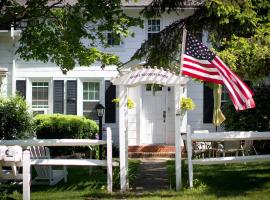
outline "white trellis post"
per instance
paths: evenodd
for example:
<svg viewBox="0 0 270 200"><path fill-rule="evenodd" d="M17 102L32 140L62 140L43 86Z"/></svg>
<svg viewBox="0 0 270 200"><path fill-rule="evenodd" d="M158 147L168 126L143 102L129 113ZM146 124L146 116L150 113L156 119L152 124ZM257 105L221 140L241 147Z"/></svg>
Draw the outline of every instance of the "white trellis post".
<svg viewBox="0 0 270 200"><path fill-rule="evenodd" d="M176 191L179 191L181 187L181 148L181 119L179 111L180 107L180 85L176 86L175 87L175 93L174 97L175 101L175 110L174 108L175 116L175 163L176 181Z"/></svg>
<svg viewBox="0 0 270 200"><path fill-rule="evenodd" d="M128 188L127 172L128 168L128 151L127 147L128 147L127 141L128 143L127 128L127 102L127 87L123 85L119 85L119 99L120 97L119 106L119 136L120 156L120 189L122 192L127 190Z"/></svg>

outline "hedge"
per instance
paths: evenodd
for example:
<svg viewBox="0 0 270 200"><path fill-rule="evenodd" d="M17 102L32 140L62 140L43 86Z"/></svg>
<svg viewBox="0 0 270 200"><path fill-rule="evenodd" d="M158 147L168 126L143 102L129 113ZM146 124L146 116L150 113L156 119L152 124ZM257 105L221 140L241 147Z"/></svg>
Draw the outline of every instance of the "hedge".
<svg viewBox="0 0 270 200"><path fill-rule="evenodd" d="M89 139L95 137L95 134L98 133L98 126L96 122L94 121L81 116L69 115L55 114L51 114L53 115L39 115L35 116L34 120L36 131L36 135L38 139Z"/></svg>

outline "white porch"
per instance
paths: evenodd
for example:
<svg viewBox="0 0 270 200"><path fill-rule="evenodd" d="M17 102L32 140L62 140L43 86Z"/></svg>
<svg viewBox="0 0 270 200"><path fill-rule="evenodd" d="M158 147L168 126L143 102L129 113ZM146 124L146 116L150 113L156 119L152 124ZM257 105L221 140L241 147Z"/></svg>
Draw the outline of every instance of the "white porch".
<svg viewBox="0 0 270 200"><path fill-rule="evenodd" d="M181 95L186 93L186 86L188 79L179 76L169 72L162 69L152 68L144 68L140 69L136 69L133 71L121 74L112 80L112 83L119 86L119 138L120 160L120 178L121 182L120 185L121 191L126 191L129 187L127 176L128 168L128 136L129 132L128 125L128 114L127 103L129 92L129 88L147 84L153 84L165 86L174 88L173 99L172 115L174 120L175 158L176 163L175 167L176 173L176 188L178 191L181 187L181 140L181 135L182 127L186 128L186 116L181 115L180 101ZM139 141L147 141L150 137L150 139L164 142L166 138L165 136L163 140L156 139L154 136L154 130L159 130L161 121L159 116L158 118L155 110L163 110L158 108L162 106L160 106L163 101L158 98L157 102L147 101L149 105L144 105L142 100L140 100L140 108L143 114L148 117L147 111L152 110L154 111L148 116L154 119L159 118L151 121L153 127L152 130L152 134L148 137L143 135L144 139ZM146 90L146 94L143 90L143 96L150 97L149 99L152 100L151 94L147 95L147 88ZM140 130L142 129L141 122L141 112L135 114L140 116ZM162 115L163 123L167 124L166 123L166 116ZM163 94L162 96L163 89L160 89L161 94L159 95L162 100ZM148 130L149 126L144 129ZM182 121L184 117L185 121ZM145 123L149 125L149 122ZM158 128L153 128L156 126Z"/></svg>

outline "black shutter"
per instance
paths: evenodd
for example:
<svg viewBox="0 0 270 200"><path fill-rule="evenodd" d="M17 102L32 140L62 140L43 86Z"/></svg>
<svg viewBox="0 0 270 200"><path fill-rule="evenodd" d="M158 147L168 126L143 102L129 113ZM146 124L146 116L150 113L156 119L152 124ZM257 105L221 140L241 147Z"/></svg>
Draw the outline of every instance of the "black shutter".
<svg viewBox="0 0 270 200"><path fill-rule="evenodd" d="M75 115L77 114L77 81L75 80L68 80L67 83L67 103L66 114L70 114Z"/></svg>
<svg viewBox="0 0 270 200"><path fill-rule="evenodd" d="M213 95L213 91L212 89L208 87L204 84L203 99L203 123L212 123L213 114L214 102Z"/></svg>
<svg viewBox="0 0 270 200"><path fill-rule="evenodd" d="M53 99L54 97L53 102L53 113L59 113L63 114L64 112L64 81L62 80L54 80L54 84Z"/></svg>
<svg viewBox="0 0 270 200"><path fill-rule="evenodd" d="M116 98L116 86L114 85L109 81L105 81L105 123L115 123L116 121L116 104L111 101Z"/></svg>
<svg viewBox="0 0 270 200"><path fill-rule="evenodd" d="M16 90L18 93L19 94L25 99L26 97L26 80L16 80Z"/></svg>

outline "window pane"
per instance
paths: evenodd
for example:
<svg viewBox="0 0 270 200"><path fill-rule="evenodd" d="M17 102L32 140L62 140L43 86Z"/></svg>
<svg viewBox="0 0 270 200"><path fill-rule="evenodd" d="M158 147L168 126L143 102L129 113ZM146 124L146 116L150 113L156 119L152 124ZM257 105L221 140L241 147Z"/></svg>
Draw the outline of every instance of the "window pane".
<svg viewBox="0 0 270 200"><path fill-rule="evenodd" d="M92 91L94 91L95 87L94 83L91 83L89 86L89 90Z"/></svg>
<svg viewBox="0 0 270 200"><path fill-rule="evenodd" d="M83 84L83 90L87 90L88 88L88 84L89 83L85 82Z"/></svg>
<svg viewBox="0 0 270 200"><path fill-rule="evenodd" d="M99 91L95 91L95 100L99 100Z"/></svg>
<svg viewBox="0 0 270 200"><path fill-rule="evenodd" d="M94 97L94 92L89 92L89 100L96 100Z"/></svg>
<svg viewBox="0 0 270 200"><path fill-rule="evenodd" d="M88 96L88 92L83 92L83 100L89 100Z"/></svg>

